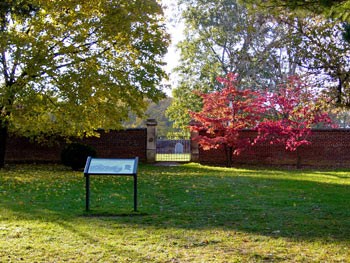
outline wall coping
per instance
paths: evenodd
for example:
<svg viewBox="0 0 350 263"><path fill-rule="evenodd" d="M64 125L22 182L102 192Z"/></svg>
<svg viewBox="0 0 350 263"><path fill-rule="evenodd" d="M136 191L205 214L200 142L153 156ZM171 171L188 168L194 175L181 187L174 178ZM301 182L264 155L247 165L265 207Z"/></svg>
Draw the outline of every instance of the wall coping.
<svg viewBox="0 0 350 263"><path fill-rule="evenodd" d="M319 128L315 129L311 129L312 132L350 132L350 128L329 128L321 129L323 128ZM240 131L245 132L257 132L257 129L243 129Z"/></svg>

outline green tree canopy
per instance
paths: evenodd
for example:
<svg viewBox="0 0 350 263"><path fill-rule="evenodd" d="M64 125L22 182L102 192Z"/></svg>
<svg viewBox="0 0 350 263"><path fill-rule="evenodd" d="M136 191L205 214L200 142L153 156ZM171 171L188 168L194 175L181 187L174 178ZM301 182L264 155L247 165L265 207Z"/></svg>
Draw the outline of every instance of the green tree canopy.
<svg viewBox="0 0 350 263"><path fill-rule="evenodd" d="M289 10L294 12L305 13L321 14L328 18L338 18L344 21L350 22L350 0L312 0L312 1L294 0L242 0L242 2L252 4L253 8L260 7L261 10L265 10L268 12L274 11L280 14L281 11Z"/></svg>
<svg viewBox="0 0 350 263"><path fill-rule="evenodd" d="M328 91L330 97L329 101L335 102L339 106L350 106L350 95L349 91L350 79L350 75L349 71L350 65L350 0L323 0L305 1L293 0L289 1L279 0L260 1L248 1L252 13L256 11L273 14L280 23L288 24L290 29L290 38L289 49L298 57L297 64L313 76L313 80L318 81L317 86Z"/></svg>
<svg viewBox="0 0 350 263"><path fill-rule="evenodd" d="M214 79L218 76L223 76L230 72L239 73L239 88L267 89L274 90L278 89L278 84L284 82L289 75L302 75L303 79L314 86L329 91L326 96L331 96L330 101L348 105L350 100L349 85L350 81L349 72L349 26L346 22L346 16L332 15L325 10L342 10L334 8L344 7L345 15L350 10L345 8L349 1L323 1L321 5L318 0L312 1L284 1L280 0L256 1L249 2L236 0L189 0L185 1L179 0L184 6L182 15L186 25L185 38L180 44L181 58L179 69L180 83L173 91L174 101L166 113L174 123L175 127L187 127L190 120L188 110L196 111L201 108L201 102L192 91L210 92L221 88Z"/></svg>
<svg viewBox="0 0 350 263"><path fill-rule="evenodd" d="M314 86L324 91L327 95L327 99L329 105L344 106L350 106L350 43L346 41L343 36L343 27L341 22L328 19L318 16L312 16L303 18L291 17L282 20L290 25L291 31L291 42L290 49L299 58L298 65L303 68L308 75L310 80L314 81Z"/></svg>
<svg viewBox="0 0 350 263"><path fill-rule="evenodd" d="M156 101L164 96L158 85L165 75L162 68L164 55L168 45L168 38L162 18L162 9L156 0L121 0L117 1L103 0L58 0L54 1L40 0L3 0L0 4L0 107L1 146L2 150L8 130L28 136L57 134L65 136L75 136L92 135L97 128L118 128L131 110L139 115L146 106L145 98Z"/></svg>
<svg viewBox="0 0 350 263"><path fill-rule="evenodd" d="M278 83L288 75L296 74L296 63L292 61L296 59L293 54L281 49L280 44L290 37L286 25L277 24L271 16L264 14L251 12L236 0L191 0L182 1L185 7L182 15L186 25L185 38L179 45L181 53L180 65L177 69L180 77L180 85L173 91L174 100L167 112L170 119L174 121L174 126L183 128L189 125L190 118L187 110L199 110L201 106L200 100L192 91L199 90L203 92L219 90L223 87L216 82L216 77L225 75L230 72L239 73L240 88L250 87L254 89L265 88L274 89Z"/></svg>
<svg viewBox="0 0 350 263"><path fill-rule="evenodd" d="M336 20L344 22L343 34L346 41L350 43L350 0L315 0L311 1L291 0L240 0L244 3L248 3L252 10L258 9L259 11L271 14L275 14L275 16L287 15L291 14L303 17L313 15L322 15L324 18Z"/></svg>

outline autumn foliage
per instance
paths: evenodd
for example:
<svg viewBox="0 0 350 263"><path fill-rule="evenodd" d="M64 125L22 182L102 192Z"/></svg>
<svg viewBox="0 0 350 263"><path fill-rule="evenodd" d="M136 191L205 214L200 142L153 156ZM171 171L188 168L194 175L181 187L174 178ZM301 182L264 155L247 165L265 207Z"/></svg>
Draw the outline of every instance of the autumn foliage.
<svg viewBox="0 0 350 263"><path fill-rule="evenodd" d="M246 148L262 142L267 142L273 144L280 144L284 145L285 149L291 151L296 151L300 146L310 144L309 137L312 131L311 129L317 125L328 126L332 126L332 122L328 114L321 109L318 98L310 91L308 91L306 85L296 77L292 77L285 83L280 86L277 92L273 93L269 92L258 92L250 90L241 90L237 89L236 75L231 73L225 78L218 78L218 80L223 86L223 90L206 94L200 94L203 100L203 109L199 112L190 112L193 119L191 130L197 132L198 136L194 138L204 150L215 149L221 147L225 148L227 156L227 165L231 167L231 160L233 155L238 155ZM255 137L247 138L240 136L240 131L248 129L257 131Z"/></svg>
<svg viewBox="0 0 350 263"><path fill-rule="evenodd" d="M201 112L191 112L191 116L195 122L191 127L191 131L198 131L198 136L194 139L198 141L201 147L205 150L224 146L227 153L228 166L230 167L232 155L237 155L254 141L249 138L242 138L239 133L243 129L256 129L265 110L263 96L257 92L249 90L238 90L236 87L236 75L232 73L225 78L220 78L216 79L225 87L220 91L205 94L201 94L203 101L203 107Z"/></svg>
<svg viewBox="0 0 350 263"><path fill-rule="evenodd" d="M313 95L312 91L308 91L306 85L298 77L290 77L286 84L281 85L277 93L272 93L266 94L267 110L267 114L258 127L259 134L257 141L264 141L268 140L271 144L276 143L285 145L286 150L295 151L301 146L311 144L308 139L311 134L312 128L318 125L322 125L322 127L333 127L332 121L328 114L321 109L319 99Z"/></svg>

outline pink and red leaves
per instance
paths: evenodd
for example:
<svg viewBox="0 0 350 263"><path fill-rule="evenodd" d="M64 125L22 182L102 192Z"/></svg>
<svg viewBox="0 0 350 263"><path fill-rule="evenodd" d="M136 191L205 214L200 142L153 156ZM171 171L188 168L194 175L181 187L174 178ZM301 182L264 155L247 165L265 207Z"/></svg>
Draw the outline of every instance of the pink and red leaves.
<svg viewBox="0 0 350 263"><path fill-rule="evenodd" d="M204 150L221 147L221 144L232 148L234 154L239 154L245 148L253 143L253 139L243 138L238 133L243 129L256 129L265 110L264 101L265 100L261 94L257 92L249 90L238 90L236 86L236 75L231 73L225 78L216 78L223 86L223 90L205 94L200 94L203 100L203 109L199 112L190 112L195 124L191 126L191 131L197 131L199 135L195 138Z"/></svg>
<svg viewBox="0 0 350 263"><path fill-rule="evenodd" d="M326 112L322 111L319 105L319 100L306 86L298 77L292 77L285 83L280 86L277 92L265 92L263 93L247 89L241 90L237 89L236 74L230 73L225 78L219 77L217 79L223 86L223 90L205 94L200 94L203 100L203 109L199 112L190 112L194 122L190 127L192 131L198 132L196 139L204 150L213 149L223 146L229 147L233 149L233 154L237 155L246 148L261 142L267 141L272 144L283 144L287 150L294 151L300 146L310 144L309 137L312 131L311 128L321 123L325 126L332 127L332 121ZM255 137L245 138L240 135L240 131L245 129L256 130L257 132Z"/></svg>

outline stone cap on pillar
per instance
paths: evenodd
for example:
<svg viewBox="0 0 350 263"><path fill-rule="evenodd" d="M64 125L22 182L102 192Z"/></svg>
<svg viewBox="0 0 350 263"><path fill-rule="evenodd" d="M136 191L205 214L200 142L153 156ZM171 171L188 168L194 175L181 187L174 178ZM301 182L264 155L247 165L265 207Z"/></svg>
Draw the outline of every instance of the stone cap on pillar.
<svg viewBox="0 0 350 263"><path fill-rule="evenodd" d="M149 126L157 126L157 121L154 119L147 119L146 121L146 125Z"/></svg>

